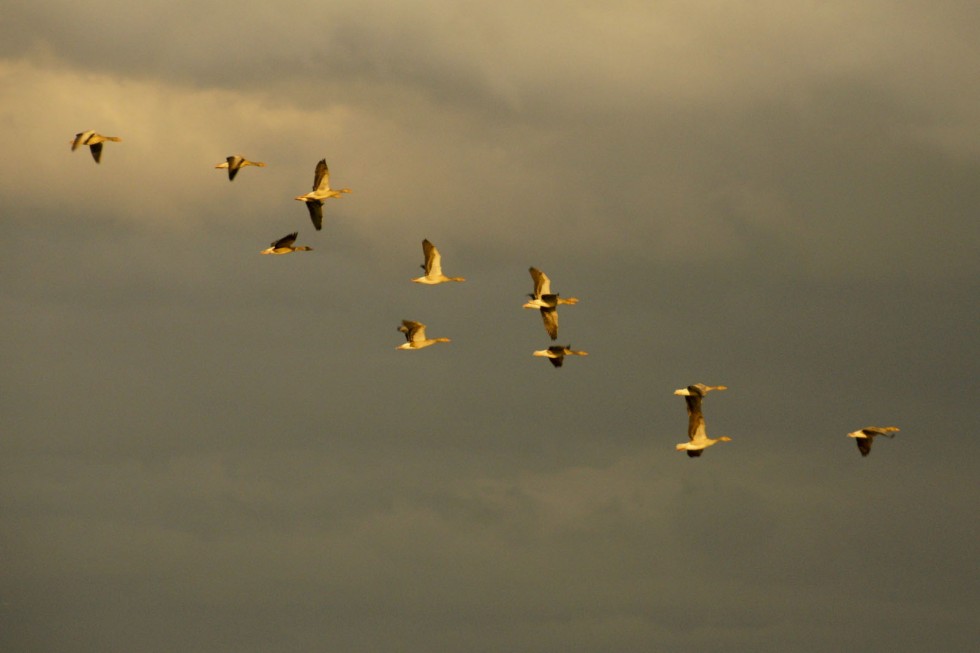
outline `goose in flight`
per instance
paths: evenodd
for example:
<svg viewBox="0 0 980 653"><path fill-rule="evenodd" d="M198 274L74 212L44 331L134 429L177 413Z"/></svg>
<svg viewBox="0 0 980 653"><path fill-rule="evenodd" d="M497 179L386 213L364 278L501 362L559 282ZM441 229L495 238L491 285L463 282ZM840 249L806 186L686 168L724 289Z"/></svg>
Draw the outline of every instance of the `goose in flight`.
<svg viewBox="0 0 980 653"><path fill-rule="evenodd" d="M673 394L685 397L689 419L688 432L689 442L676 444L676 451L686 451L689 457L699 457L703 450L719 442L726 442L731 441L731 437L723 436L712 439L707 436L705 422L701 407L703 397L712 390L726 390L727 386L709 386L699 383L687 387L675 390Z"/></svg>
<svg viewBox="0 0 980 653"><path fill-rule="evenodd" d="M443 274L441 266L441 256L438 250L428 239L423 239L422 244L425 261L421 267L425 270L425 275L411 280L414 282L429 285L434 285L446 282L462 282L466 280L461 277L449 277Z"/></svg>
<svg viewBox="0 0 980 653"><path fill-rule="evenodd" d="M234 179L240 169L246 166L266 167L266 164L262 162L250 161L239 155L227 156L225 163L220 163L215 166L216 169L227 169L230 182Z"/></svg>
<svg viewBox="0 0 980 653"><path fill-rule="evenodd" d="M103 143L107 141L118 142L122 140L120 137L112 136L105 136L98 134L92 130L88 130L77 134L71 142L71 150L74 151L80 146L89 146L92 155L96 163L100 163Z"/></svg>
<svg viewBox="0 0 980 653"><path fill-rule="evenodd" d="M551 346L546 349L533 352L533 356L548 358L552 365L557 368L561 367L565 356L569 355L588 356L587 352L579 350L573 350L569 344L568 346Z"/></svg>
<svg viewBox="0 0 980 653"><path fill-rule="evenodd" d="M306 203L311 219L316 230L322 230L322 214L323 200L334 197L339 197L344 193L352 192L350 188L331 189L329 182L329 172L326 160L322 158L316 166L313 187L311 192L295 197L295 199Z"/></svg>
<svg viewBox="0 0 980 653"><path fill-rule="evenodd" d="M874 437L880 435L892 438L894 437L894 433L900 430L898 427L892 426L885 427L869 426L854 432L848 433L848 437L855 438L859 450L862 456L866 456L870 453Z"/></svg>
<svg viewBox="0 0 980 653"><path fill-rule="evenodd" d="M558 318L557 307L562 304L571 305L577 304L579 300L575 297L569 298L562 298L557 294L550 293L550 280L546 274L532 266L529 270L534 282L534 292L529 294L531 300L523 305L523 308L538 308L542 317L544 327L552 340L556 340L558 336Z"/></svg>
<svg viewBox="0 0 980 653"><path fill-rule="evenodd" d="M438 338L427 338L425 332L425 325L419 322L407 320L403 320L402 325L398 327L398 331L404 332L407 342L395 348L397 349L408 350L420 349L441 342L450 342L449 338L442 337Z"/></svg>
<svg viewBox="0 0 980 653"><path fill-rule="evenodd" d="M299 232L294 232L271 243L270 247L264 250L260 251L260 254L269 255L277 255L288 254L297 251L312 251L312 248L308 246L292 246L297 238Z"/></svg>

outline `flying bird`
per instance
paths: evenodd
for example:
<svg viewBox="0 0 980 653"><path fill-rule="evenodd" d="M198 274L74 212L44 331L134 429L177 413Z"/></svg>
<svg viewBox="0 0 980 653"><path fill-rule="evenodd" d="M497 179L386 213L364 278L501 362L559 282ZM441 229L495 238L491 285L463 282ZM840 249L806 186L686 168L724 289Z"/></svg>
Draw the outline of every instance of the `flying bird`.
<svg viewBox="0 0 980 653"><path fill-rule="evenodd" d="M411 280L414 282L429 285L434 285L446 282L462 282L466 280L462 277L449 277L443 274L441 266L441 256L438 250L428 239L423 239L422 244L425 261L421 267L425 270L425 275Z"/></svg>
<svg viewBox="0 0 980 653"><path fill-rule="evenodd" d="M882 435L890 438L894 438L894 433L900 430L898 427L893 426L883 427L869 426L854 432L848 433L848 437L855 438L859 450L862 456L868 456L871 450L874 436Z"/></svg>
<svg viewBox="0 0 980 653"><path fill-rule="evenodd" d="M297 238L299 232L294 232L271 243L270 247L264 250L260 251L260 254L271 255L279 255L288 254L297 251L312 251L312 248L308 246L292 246Z"/></svg>
<svg viewBox="0 0 980 653"><path fill-rule="evenodd" d="M350 188L331 189L329 183L329 170L326 162L324 158L316 165L313 190L309 193L295 197L296 200L305 202L309 211L311 220L317 231L322 229L322 214L323 200L334 197L339 197L344 193L352 192Z"/></svg>
<svg viewBox="0 0 980 653"><path fill-rule="evenodd" d="M240 169L246 166L266 167L266 164L262 162L250 161L239 155L227 156L225 163L216 164L215 169L227 169L230 182L234 179Z"/></svg>
<svg viewBox="0 0 980 653"><path fill-rule="evenodd" d="M571 305L577 304L579 300L575 297L569 298L562 298L557 294L550 293L550 280L546 274L532 266L529 271L534 282L534 291L528 295L532 299L523 305L523 308L538 308L546 331L552 340L556 340L558 336L558 318L557 307L562 304Z"/></svg>
<svg viewBox="0 0 980 653"><path fill-rule="evenodd" d="M71 150L74 151L80 146L89 146L92 155L96 163L100 163L101 155L104 142L110 141L115 142L120 142L122 138L114 136L105 136L98 134L92 130L88 130L77 134L71 142Z"/></svg>
<svg viewBox="0 0 980 653"><path fill-rule="evenodd" d="M570 345L567 346L551 346L543 350L534 351L532 355L539 357L544 357L548 358L550 363L556 368L562 367L563 363L564 357L570 355L587 356L588 352L577 350L573 350Z"/></svg>
<svg viewBox="0 0 980 653"><path fill-rule="evenodd" d="M402 325L398 327L398 331L404 332L407 342L395 348L397 349L408 350L420 349L441 342L450 342L449 338L442 337L438 338L427 338L425 332L426 327L423 323L407 320L403 320Z"/></svg>
<svg viewBox="0 0 980 653"><path fill-rule="evenodd" d="M707 436L705 422L701 407L703 397L712 390L726 390L727 386L709 386L699 383L674 391L674 395L685 396L689 421L688 430L689 442L676 444L676 451L686 451L689 457L699 457L703 450L719 442L726 442L731 441L731 437L723 436L712 439Z"/></svg>

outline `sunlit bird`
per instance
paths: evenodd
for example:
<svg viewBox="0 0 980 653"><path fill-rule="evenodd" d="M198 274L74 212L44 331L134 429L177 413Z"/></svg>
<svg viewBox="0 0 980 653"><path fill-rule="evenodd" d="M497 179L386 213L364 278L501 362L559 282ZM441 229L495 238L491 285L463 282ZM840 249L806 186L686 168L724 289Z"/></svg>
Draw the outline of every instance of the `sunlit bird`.
<svg viewBox="0 0 980 653"><path fill-rule="evenodd" d="M294 246L293 244L297 238L299 232L294 232L271 243L270 247L264 250L260 251L260 254L269 255L278 255L287 254L298 251L312 251L312 248L308 246Z"/></svg>
<svg viewBox="0 0 980 653"><path fill-rule="evenodd" d="M573 355L580 356L587 356L589 352L578 350L573 350L570 345L566 346L559 346L555 345L547 348L548 349L534 351L532 355L538 357L546 357L555 368L562 367L565 356Z"/></svg>
<svg viewBox="0 0 980 653"><path fill-rule="evenodd" d="M674 395L685 396L689 421L688 430L689 442L680 443L675 446L677 451L686 451L689 457L699 457L703 450L719 442L731 442L731 437L723 436L716 438L709 438L706 433L706 427L701 405L703 397L712 390L727 390L727 386L709 386L699 383L674 391Z"/></svg>
<svg viewBox="0 0 980 653"><path fill-rule="evenodd" d="M550 280L546 274L532 266L529 271L534 282L534 291L528 295L532 299L524 304L522 308L539 308L546 331L552 340L556 340L558 336L558 316L557 307L562 304L571 305L577 304L579 300L575 297L569 298L562 298L557 294L551 293L550 286Z"/></svg>
<svg viewBox="0 0 980 653"><path fill-rule="evenodd" d="M847 434L848 437L855 438L859 450L862 456L866 456L870 453L874 437L880 435L892 438L894 437L894 433L900 430L898 427L892 426L885 427L869 426Z"/></svg>
<svg viewBox="0 0 980 653"><path fill-rule="evenodd" d="M92 156L96 163L100 163L101 155L104 142L110 141L115 142L120 142L122 138L114 136L103 136L93 131L89 130L77 134L71 142L71 150L74 151L80 146L89 146Z"/></svg>
<svg viewBox="0 0 980 653"><path fill-rule="evenodd" d="M323 200L334 197L339 197L344 193L352 192L350 188L331 189L329 182L329 170L326 162L324 158L316 165L313 187L311 192L295 197L295 199L306 203L313 224L317 230L322 230L322 212Z"/></svg>
<svg viewBox="0 0 980 653"><path fill-rule="evenodd" d="M449 338L442 337L438 338L427 338L425 332L426 327L423 323L407 320L403 320L402 325L398 327L398 331L404 332L407 342L395 348L397 349L410 350L421 349L437 343L446 342L451 342Z"/></svg>
<svg viewBox="0 0 980 653"><path fill-rule="evenodd" d="M446 282L462 282L466 280L462 277L449 277L443 274L441 266L441 256L438 250L428 239L423 239L422 244L425 262L422 266L425 272L424 276L412 279L413 282L429 285L434 285Z"/></svg>
<svg viewBox="0 0 980 653"><path fill-rule="evenodd" d="M246 166L266 167L265 162L250 161L239 155L233 155L227 157L225 162L217 164L214 168L219 169L227 169L230 182L234 179L240 169Z"/></svg>

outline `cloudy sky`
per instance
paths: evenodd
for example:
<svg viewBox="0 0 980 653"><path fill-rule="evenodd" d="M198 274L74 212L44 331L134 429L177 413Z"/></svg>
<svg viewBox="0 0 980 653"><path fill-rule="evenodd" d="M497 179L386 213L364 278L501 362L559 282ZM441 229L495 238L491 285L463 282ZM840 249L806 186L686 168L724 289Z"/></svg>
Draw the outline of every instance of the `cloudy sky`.
<svg viewBox="0 0 980 653"><path fill-rule="evenodd" d="M145 2L44 0L6 5L0 20L0 119L5 137L0 188L2 363L0 367L0 649L46 653L466 652L967 651L977 642L977 310L980 237L980 8L968 1L514 1ZM561 342L590 352L556 369L530 352L551 344L535 312L522 310L532 264L549 273L555 290L582 301L561 311ZM671 391L697 381L730 386L704 401L709 434L733 437L693 460L673 448L687 437L684 402ZM352 193L326 203L324 231L315 232L297 195L308 191L319 158ZM445 270L468 281L433 287L415 285L424 237L440 246ZM417 319L453 342L416 352L395 351L400 319ZM847 431L892 423L903 430L862 459ZM68 141L87 128L124 139L106 145L100 166ZM315 251L280 258L257 255L270 241L294 230ZM232 184L214 165L235 152L269 165L243 170Z"/></svg>

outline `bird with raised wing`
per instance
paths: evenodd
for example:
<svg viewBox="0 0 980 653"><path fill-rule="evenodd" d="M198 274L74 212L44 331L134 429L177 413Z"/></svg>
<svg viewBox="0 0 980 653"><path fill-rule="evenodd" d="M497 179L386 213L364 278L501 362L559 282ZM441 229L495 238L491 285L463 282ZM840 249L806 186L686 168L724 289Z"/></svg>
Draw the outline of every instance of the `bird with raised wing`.
<svg viewBox="0 0 980 653"><path fill-rule="evenodd" d="M217 164L214 168L219 169L228 169L229 181L233 181L235 177L240 169L247 166L266 167L265 162L251 161L239 155L232 155L227 157L225 162Z"/></svg>
<svg viewBox="0 0 980 653"><path fill-rule="evenodd" d="M731 437L723 436L716 438L709 438L706 433L706 426L701 406L703 398L708 392L715 390L727 390L727 386L709 386L699 383L674 391L674 395L685 396L689 421L688 430L689 442L680 443L675 446L677 451L686 451L689 457L699 457L705 449L719 442L731 442Z"/></svg>
<svg viewBox="0 0 980 653"><path fill-rule="evenodd" d="M446 342L452 342L449 338L442 337L438 338L427 338L425 331L426 326L419 322L408 320L403 320L402 325L398 327L398 331L403 332L407 342L395 348L405 350L421 349L437 343Z"/></svg>
<svg viewBox="0 0 980 653"><path fill-rule="evenodd" d="M881 427L873 426L869 426L847 434L848 437L855 438L859 450L862 456L868 456L871 450L874 437L880 435L893 438L895 433L901 430L897 427L893 426Z"/></svg>
<svg viewBox="0 0 980 653"><path fill-rule="evenodd" d="M441 256L438 250L428 239L423 239L422 244L425 262L421 267L425 272L423 276L410 280L414 282L429 285L434 285L446 282L462 282L466 280L462 277L451 277L447 276L442 272L441 263Z"/></svg>
<svg viewBox="0 0 980 653"><path fill-rule="evenodd" d="M294 232L271 243L270 247L264 250L260 251L260 254L269 255L280 255L287 254L298 251L312 251L313 248L308 246L294 246L293 244L296 240L298 236L298 232Z"/></svg>
<svg viewBox="0 0 980 653"><path fill-rule="evenodd" d="M535 267L530 267L529 271L534 282L534 291L528 295L532 299L524 304L522 308L538 308L546 331L552 340L556 340L558 336L558 316L557 307L562 304L569 305L574 305L578 303L578 297L562 298L556 293L551 293L550 286L550 280L547 275Z"/></svg>
<svg viewBox="0 0 980 653"><path fill-rule="evenodd" d="M114 136L107 136L101 135L91 130L77 133L71 144L71 150L74 151L80 146L89 146L92 156L96 163L100 163L103 144L108 141L117 142L121 142L122 138Z"/></svg>
<svg viewBox="0 0 980 653"><path fill-rule="evenodd" d="M332 189L329 182L329 170L326 162L324 158L317 163L315 174L312 192L297 196L293 199L305 202L309 211L310 217L316 230L322 230L322 212L323 200L334 197L340 197L345 193L351 192L350 188Z"/></svg>

